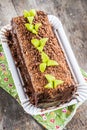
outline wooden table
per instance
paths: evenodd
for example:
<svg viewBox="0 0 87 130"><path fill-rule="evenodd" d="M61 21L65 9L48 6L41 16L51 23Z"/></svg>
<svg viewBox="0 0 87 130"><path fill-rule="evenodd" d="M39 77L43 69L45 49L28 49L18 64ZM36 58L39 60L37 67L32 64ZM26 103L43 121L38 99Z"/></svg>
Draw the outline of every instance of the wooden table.
<svg viewBox="0 0 87 130"><path fill-rule="evenodd" d="M78 62L80 66L86 70L87 70L87 0L0 0L0 28L4 25L8 24L10 22L11 18L18 15L22 15L22 11L25 9L29 10L29 9L33 8L37 9L42 10L49 14L53 14L59 17L63 24L68 38L69 38L71 45L76 57ZM31 116L26 114L23 110L17 103L17 102L1 89L0 90L0 130L43 130L44 128L37 123L36 122ZM67 125L66 130L87 130L87 102L85 102L78 110L76 114L70 123Z"/></svg>

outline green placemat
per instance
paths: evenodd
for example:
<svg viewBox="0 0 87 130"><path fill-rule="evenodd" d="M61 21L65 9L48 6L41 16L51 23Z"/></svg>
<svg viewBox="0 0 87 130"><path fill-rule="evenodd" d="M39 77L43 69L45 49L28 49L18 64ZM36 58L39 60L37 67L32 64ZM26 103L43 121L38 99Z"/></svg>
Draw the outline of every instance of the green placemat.
<svg viewBox="0 0 87 130"><path fill-rule="evenodd" d="M49 113L39 115L35 116L33 116L39 123L43 125L46 129L51 130L62 130L65 126L72 118L74 115L76 111L76 110L80 104L76 104L74 105L73 105L57 110L54 111ZM19 102L20 102L18 96L13 80L9 69L8 66L8 62L7 64L6 58L4 54L2 46L0 44L0 87L1 87L12 96ZM84 76L87 81L87 75L81 68L82 73Z"/></svg>

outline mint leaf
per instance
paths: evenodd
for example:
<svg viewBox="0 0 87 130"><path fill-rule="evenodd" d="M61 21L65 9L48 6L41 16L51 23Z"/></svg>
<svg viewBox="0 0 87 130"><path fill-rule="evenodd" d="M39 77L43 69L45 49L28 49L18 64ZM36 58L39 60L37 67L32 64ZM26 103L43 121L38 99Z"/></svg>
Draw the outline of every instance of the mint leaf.
<svg viewBox="0 0 87 130"><path fill-rule="evenodd" d="M26 10L25 11L24 9L23 14L25 18L30 16L29 12Z"/></svg>
<svg viewBox="0 0 87 130"><path fill-rule="evenodd" d="M38 33L39 27L43 24L40 23L36 23L35 25L35 29Z"/></svg>
<svg viewBox="0 0 87 130"><path fill-rule="evenodd" d="M46 63L49 59L48 55L44 52L41 53L42 62Z"/></svg>
<svg viewBox="0 0 87 130"><path fill-rule="evenodd" d="M39 51L40 52L44 51L43 50L43 46L41 46L37 48Z"/></svg>
<svg viewBox="0 0 87 130"><path fill-rule="evenodd" d="M41 72L44 72L46 68L46 63L41 63L39 67Z"/></svg>
<svg viewBox="0 0 87 130"><path fill-rule="evenodd" d="M48 82L48 84L44 86L44 88L53 89L53 85L51 81L49 84Z"/></svg>
<svg viewBox="0 0 87 130"><path fill-rule="evenodd" d="M50 82L51 82L55 80L55 77L49 74L46 74L45 76L49 83Z"/></svg>
<svg viewBox="0 0 87 130"><path fill-rule="evenodd" d="M31 41L34 46L40 51L38 52L42 52L44 47L44 45L41 45L40 40L36 39L32 39ZM44 41L45 40L46 42L47 39L48 38L44 39L46 38L42 38L43 40ZM46 55L46 57L47 57L47 56ZM45 42L44 42L44 43L45 43Z"/></svg>
<svg viewBox="0 0 87 130"><path fill-rule="evenodd" d="M36 13L35 9L31 9L30 11L25 10L24 9L23 14L25 18L30 16L34 16L33 17L37 14Z"/></svg>
<svg viewBox="0 0 87 130"><path fill-rule="evenodd" d="M33 33L37 35L37 31L34 29L33 28L32 33Z"/></svg>
<svg viewBox="0 0 87 130"><path fill-rule="evenodd" d="M55 79L55 77L49 74L46 74L45 76L48 82L48 84L44 87L47 88L57 88L57 86L64 83L64 81Z"/></svg>
<svg viewBox="0 0 87 130"><path fill-rule="evenodd" d="M59 64L54 60L50 60L47 62L47 66L55 66Z"/></svg>
<svg viewBox="0 0 87 130"><path fill-rule="evenodd" d="M54 88L55 88L59 85L64 83L64 81L60 80L54 80L54 84L53 82L54 86L53 84Z"/></svg>
<svg viewBox="0 0 87 130"><path fill-rule="evenodd" d="M27 17L27 18L30 24L32 24L34 17L32 16L31 16Z"/></svg>
<svg viewBox="0 0 87 130"><path fill-rule="evenodd" d="M27 29L27 30L32 31L33 29L33 25L28 23L26 23L25 26Z"/></svg>
<svg viewBox="0 0 87 130"><path fill-rule="evenodd" d="M40 39L40 45L44 47L48 39L49 38L44 38Z"/></svg>
<svg viewBox="0 0 87 130"><path fill-rule="evenodd" d="M35 9L31 9L29 12L30 16L35 16L36 14L36 13Z"/></svg>
<svg viewBox="0 0 87 130"><path fill-rule="evenodd" d="M37 39L32 39L31 42L34 46L36 49L39 45L39 40Z"/></svg>

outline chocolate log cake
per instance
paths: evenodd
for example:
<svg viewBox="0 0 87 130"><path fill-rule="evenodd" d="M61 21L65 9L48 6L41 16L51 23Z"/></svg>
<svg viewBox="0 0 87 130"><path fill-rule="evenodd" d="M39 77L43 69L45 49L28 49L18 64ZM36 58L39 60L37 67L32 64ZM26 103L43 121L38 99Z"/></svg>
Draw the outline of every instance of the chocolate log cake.
<svg viewBox="0 0 87 130"><path fill-rule="evenodd" d="M36 23L41 23L41 26L40 26L37 34L33 33L26 28L25 24L28 23L28 19L26 17L22 16L16 17L12 19L11 24L12 28L11 33L13 42L12 43L10 46L14 60L15 60L16 65L19 69L24 83L24 87L26 88L26 92L30 99L30 102L37 106L37 107L41 107L45 108L50 107L55 105L59 105L60 103L64 103L71 100L72 96L74 93L76 89L75 83L70 70L67 63L66 59L58 41L53 31L52 27L49 22L48 19L47 15L43 12L41 11L37 11L35 16L33 20L33 25L38 24ZM58 64L53 66L48 65L44 71L45 72L41 72L39 67L42 62L41 56L41 52L32 45L32 39L36 39L40 40L42 38L46 38L48 39L43 49L43 51L51 60L55 60ZM45 86L48 84L48 81L46 77L46 74L52 75L52 76L61 81L62 80L63 81L62 84L56 84L58 85L54 88L44 87Z"/></svg>

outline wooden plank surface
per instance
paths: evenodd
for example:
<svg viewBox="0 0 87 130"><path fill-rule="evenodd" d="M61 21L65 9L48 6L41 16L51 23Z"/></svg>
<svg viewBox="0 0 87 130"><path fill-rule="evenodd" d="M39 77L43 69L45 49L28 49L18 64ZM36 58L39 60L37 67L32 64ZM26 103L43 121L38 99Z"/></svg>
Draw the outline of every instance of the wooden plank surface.
<svg viewBox="0 0 87 130"><path fill-rule="evenodd" d="M4 25L8 24L13 16L21 15L23 10L25 9L29 10L29 9L33 8L45 11L46 13L55 15L59 17L62 22L66 33L76 57L79 64L79 65L87 71L87 0L42 0L0 0L0 28ZM10 96L0 89L0 130L37 130L43 130L43 128L34 121L31 116L28 115L24 113L23 109L19 106L15 100L10 97ZM78 110L76 114L70 123L67 125L66 130L87 130L87 102L85 102Z"/></svg>

